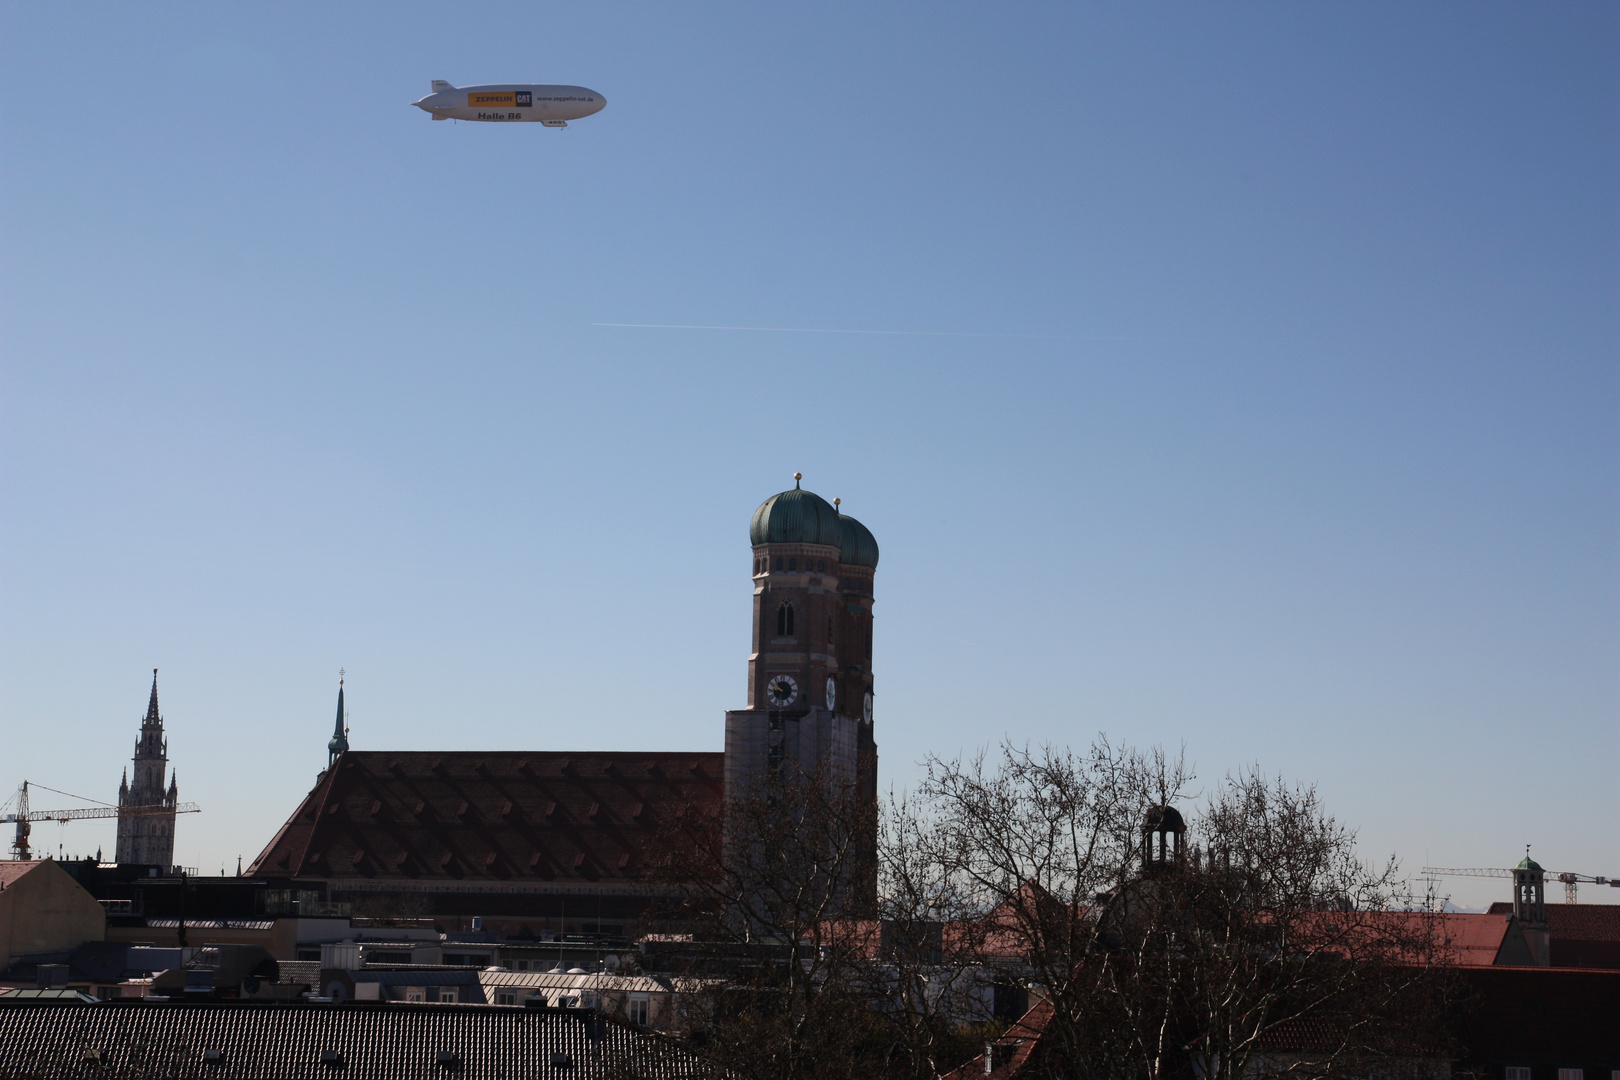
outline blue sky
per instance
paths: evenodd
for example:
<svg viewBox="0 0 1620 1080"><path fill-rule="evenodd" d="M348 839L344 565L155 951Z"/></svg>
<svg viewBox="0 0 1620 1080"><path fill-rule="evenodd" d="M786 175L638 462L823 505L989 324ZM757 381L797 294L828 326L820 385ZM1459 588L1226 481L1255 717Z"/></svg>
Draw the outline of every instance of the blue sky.
<svg viewBox="0 0 1620 1080"><path fill-rule="evenodd" d="M323 766L339 667L348 669L356 748L721 749L723 711L743 704L749 613L748 515L798 471L877 534L877 732L885 786L909 783L918 759L1001 739L1183 745L1206 783L1247 764L1316 784L1371 854L1399 853L1406 865L1511 865L1528 842L1549 868L1620 874L1618 353L1620 14L1612 5L478 5L392 5L3 6L0 48L16 102L0 116L0 788L23 780L111 800L156 667L182 793L205 808L181 825L177 858L212 872L262 848ZM432 122L409 105L435 80L581 83L606 95L607 110L567 129ZM47 849L111 849L110 825L39 826ZM1465 905L1507 897L1497 882L1457 880L1446 888ZM632 328L609 322L898 333Z"/></svg>

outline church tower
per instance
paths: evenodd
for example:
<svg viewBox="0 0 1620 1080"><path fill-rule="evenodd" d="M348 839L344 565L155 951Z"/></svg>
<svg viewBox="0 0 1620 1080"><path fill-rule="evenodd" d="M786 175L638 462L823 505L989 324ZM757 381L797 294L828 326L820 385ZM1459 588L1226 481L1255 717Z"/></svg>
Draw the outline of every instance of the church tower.
<svg viewBox="0 0 1620 1080"><path fill-rule="evenodd" d="M160 866L167 870L173 863L175 808L178 802L177 774L171 775L167 789L163 785L167 768L167 745L158 704L157 673L155 668L147 713L142 722L133 760L134 783L126 772L119 789L119 806L164 806L167 812L134 816L120 816L118 820L115 859L119 864L139 864Z"/></svg>
<svg viewBox="0 0 1620 1080"><path fill-rule="evenodd" d="M818 775L827 783L849 787L867 810L876 810L877 756L873 730L872 628L873 578L878 559L877 542L864 525L800 486L801 476L795 473L796 486L763 502L751 520L753 624L747 683L747 708L726 713L725 787L728 795L754 793L765 784ZM875 903L876 818L866 814L858 841L864 869L851 898L857 907Z"/></svg>
<svg viewBox="0 0 1620 1080"><path fill-rule="evenodd" d="M334 766L341 755L349 749L344 701L344 673L340 670L340 684L337 702L337 712L334 733L328 744L329 758L328 769Z"/></svg>
<svg viewBox="0 0 1620 1080"><path fill-rule="evenodd" d="M1545 872L1539 864L1530 858L1528 845L1525 858L1513 868L1514 890L1513 908L1515 919L1521 923L1535 963L1539 966L1547 966L1550 962L1550 934L1545 908Z"/></svg>

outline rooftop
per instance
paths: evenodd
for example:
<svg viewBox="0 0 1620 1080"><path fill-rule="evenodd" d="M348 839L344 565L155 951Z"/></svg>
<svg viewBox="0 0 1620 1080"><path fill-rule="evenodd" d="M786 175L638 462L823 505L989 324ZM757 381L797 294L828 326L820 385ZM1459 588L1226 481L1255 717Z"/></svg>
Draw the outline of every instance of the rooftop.
<svg viewBox="0 0 1620 1080"><path fill-rule="evenodd" d="M723 755L716 753L426 752L348 751L338 758L247 871L249 876L435 881L634 882L642 876L641 847L683 806L718 807L722 791Z"/></svg>
<svg viewBox="0 0 1620 1080"><path fill-rule="evenodd" d="M238 1080L388 1080L408 1076L454 1076L462 1080L597 1075L621 1063L639 1077L672 1078L699 1075L692 1061L659 1041L604 1019L591 1010L518 1009L460 1005L350 1004L341 1006L287 1003L11 1002L0 996L0 1076L132 1075L137 1068L167 1075L208 1075L207 1064Z"/></svg>

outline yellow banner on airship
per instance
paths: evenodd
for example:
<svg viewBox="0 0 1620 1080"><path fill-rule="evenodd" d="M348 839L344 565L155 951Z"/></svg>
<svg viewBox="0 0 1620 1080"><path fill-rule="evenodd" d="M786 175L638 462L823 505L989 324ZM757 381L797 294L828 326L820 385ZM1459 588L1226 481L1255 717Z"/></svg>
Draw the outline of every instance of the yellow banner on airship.
<svg viewBox="0 0 1620 1080"><path fill-rule="evenodd" d="M517 93L508 91L507 92L468 93L468 106L473 107L517 107Z"/></svg>

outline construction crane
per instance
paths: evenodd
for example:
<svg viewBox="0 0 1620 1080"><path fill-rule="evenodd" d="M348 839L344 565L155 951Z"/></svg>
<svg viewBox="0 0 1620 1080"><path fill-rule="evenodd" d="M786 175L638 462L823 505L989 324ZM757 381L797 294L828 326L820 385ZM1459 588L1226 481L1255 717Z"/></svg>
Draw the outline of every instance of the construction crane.
<svg viewBox="0 0 1620 1080"><path fill-rule="evenodd" d="M66 810L32 811L29 806L28 783L26 779L19 788L16 798L16 812L0 815L0 824L15 823L16 830L13 845L13 858L20 860L29 860L31 823L37 821L65 822L79 819L137 817L199 812L199 806L192 802L130 806L106 806Z"/></svg>
<svg viewBox="0 0 1620 1080"><path fill-rule="evenodd" d="M1572 904L1577 902L1577 883L1586 883L1620 888L1620 879L1565 872L1544 871L1545 877L1555 879L1563 883L1565 888L1565 903ZM1423 876L1451 876L1512 878L1515 872L1511 869L1495 868L1451 868L1423 867Z"/></svg>

